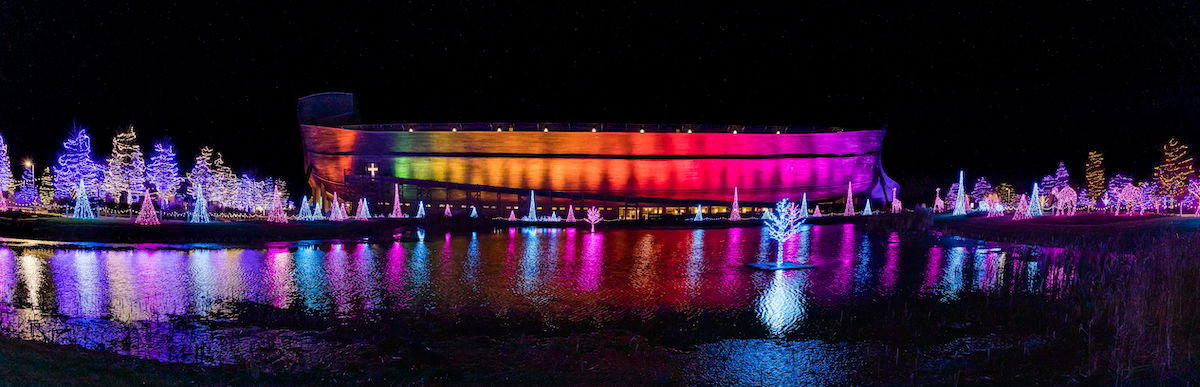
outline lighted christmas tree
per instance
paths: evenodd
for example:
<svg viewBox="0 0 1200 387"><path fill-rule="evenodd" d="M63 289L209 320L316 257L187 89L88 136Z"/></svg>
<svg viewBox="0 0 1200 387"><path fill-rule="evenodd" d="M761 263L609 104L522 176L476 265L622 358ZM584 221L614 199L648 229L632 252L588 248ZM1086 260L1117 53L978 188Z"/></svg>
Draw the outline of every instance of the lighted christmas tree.
<svg viewBox="0 0 1200 387"><path fill-rule="evenodd" d="M273 193L273 198L268 211L267 221L277 223L287 223L288 219L282 201L281 195L277 188Z"/></svg>
<svg viewBox="0 0 1200 387"><path fill-rule="evenodd" d="M566 222L577 222L577 220L575 216L574 217L574 212L573 205L569 205L567 212L568 214L566 218Z"/></svg>
<svg viewBox="0 0 1200 387"><path fill-rule="evenodd" d="M1041 216L1043 215L1042 206L1041 195L1039 191L1038 183L1034 183L1033 188L1031 192L1029 201L1028 206L1028 210L1026 214L1028 217Z"/></svg>
<svg viewBox="0 0 1200 387"><path fill-rule="evenodd" d="M740 209L738 197L738 188L735 186L733 200L730 208L730 212L729 221L740 221L741 219Z"/></svg>
<svg viewBox="0 0 1200 387"><path fill-rule="evenodd" d="M866 216L874 215L874 214L871 207L871 202L870 198L866 198L868 199L865 199L865 205L861 215Z"/></svg>
<svg viewBox="0 0 1200 387"><path fill-rule="evenodd" d="M525 220L532 221L537 221L538 219L536 213L535 195L533 189L530 192L530 205L528 213L525 218Z"/></svg>
<svg viewBox="0 0 1200 387"><path fill-rule="evenodd" d="M1109 180L1106 189L1108 201L1110 205L1116 205L1119 212L1119 206L1121 202L1120 196L1124 188L1129 185L1133 184L1132 178L1124 174L1118 173L1112 176Z"/></svg>
<svg viewBox="0 0 1200 387"><path fill-rule="evenodd" d="M26 162L17 191L14 196L16 204L24 206L34 206L41 202L38 190L35 185L35 180L32 163Z"/></svg>
<svg viewBox="0 0 1200 387"><path fill-rule="evenodd" d="M135 219L135 223L141 225L158 225L160 222L149 191L144 191L141 207L137 218Z"/></svg>
<svg viewBox="0 0 1200 387"><path fill-rule="evenodd" d="M56 198L70 198L79 182L83 181L86 193L85 197L98 191L101 174L101 168L93 159L90 139L85 128L75 126L66 141L63 142L63 148L58 157L57 164L53 169L55 192Z"/></svg>
<svg viewBox="0 0 1200 387"><path fill-rule="evenodd" d="M310 219L314 221L325 220L325 217L323 213L323 210L320 204L319 196L315 196L312 204L312 208L311 215Z"/></svg>
<svg viewBox="0 0 1200 387"><path fill-rule="evenodd" d="M1023 194L1019 196L1019 199L1014 209L1013 220L1018 220L1025 219L1029 217L1030 207L1030 203L1027 197Z"/></svg>
<svg viewBox="0 0 1200 387"><path fill-rule="evenodd" d="M1085 175L1087 186L1087 196L1090 201L1094 203L1106 196L1106 186L1105 171L1103 165L1103 154L1097 151L1090 151L1085 166Z"/></svg>
<svg viewBox="0 0 1200 387"><path fill-rule="evenodd" d="M451 209L451 205L448 203L444 205L444 211L443 216L448 218L453 216Z"/></svg>
<svg viewBox="0 0 1200 387"><path fill-rule="evenodd" d="M0 212L5 212L9 211L9 207L8 200L4 193L0 191Z"/></svg>
<svg viewBox="0 0 1200 387"><path fill-rule="evenodd" d="M695 210L695 212L694 217L690 220L695 221L701 221L705 220L703 218L701 205L698 204Z"/></svg>
<svg viewBox="0 0 1200 387"><path fill-rule="evenodd" d="M852 182L848 182L848 188L845 200L845 205L844 209L843 216L854 216L856 211L855 211L853 199Z"/></svg>
<svg viewBox="0 0 1200 387"><path fill-rule="evenodd" d="M300 205L300 208L297 219L299 221L308 221L313 220L312 214L312 210L309 203L307 195L302 196L302 201Z"/></svg>
<svg viewBox="0 0 1200 387"><path fill-rule="evenodd" d="M1070 185L1070 179L1069 174L1064 162L1060 161L1053 179L1054 184L1043 188L1050 190L1061 189Z"/></svg>
<svg viewBox="0 0 1200 387"><path fill-rule="evenodd" d="M562 220L556 213L556 211L552 211L552 213L547 219L548 221L555 222L559 222Z"/></svg>
<svg viewBox="0 0 1200 387"><path fill-rule="evenodd" d="M403 212L403 208L401 204L400 195L399 191L398 184L394 184L394 196L392 204L393 205L391 215L392 218L402 218L406 217Z"/></svg>
<svg viewBox="0 0 1200 387"><path fill-rule="evenodd" d="M116 202L132 204L137 194L145 191L146 172L146 164L133 126L129 126L126 131L118 132L112 140L112 153L106 161L106 167L103 173L103 181L101 185L101 193L115 199Z"/></svg>
<svg viewBox="0 0 1200 387"><path fill-rule="evenodd" d="M1189 179L1188 186L1187 190L1189 195L1189 203L1195 207L1196 213L1198 215L1200 215L1200 178L1194 177Z"/></svg>
<svg viewBox="0 0 1200 387"><path fill-rule="evenodd" d="M957 187L954 191L956 192L954 197L955 197L954 209L951 215L965 215L968 210L965 194L965 187L964 182L965 172L960 170L960 174Z"/></svg>
<svg viewBox="0 0 1200 387"><path fill-rule="evenodd" d="M95 219L95 215L91 208L89 196L83 180L80 181L75 191L75 203L70 217L81 219Z"/></svg>
<svg viewBox="0 0 1200 387"><path fill-rule="evenodd" d="M763 215L763 221L764 223L763 232L768 238L776 241L778 245L777 254L776 265L781 265L783 261L784 243L800 232L800 227L804 221L804 216L800 213L800 209L795 203L791 203L785 198L776 203L774 210L770 210Z"/></svg>
<svg viewBox="0 0 1200 387"><path fill-rule="evenodd" d="M516 221L518 220L515 215L515 211L514 210L510 210L510 214L507 220L510 221Z"/></svg>
<svg viewBox="0 0 1200 387"><path fill-rule="evenodd" d="M976 181L971 192L971 195L975 202L982 202L989 195L993 193L993 188L986 177L979 177Z"/></svg>
<svg viewBox="0 0 1200 387"><path fill-rule="evenodd" d="M159 142L154 145L154 150L151 156L151 161L147 167L147 179L156 189L161 203L165 205L169 197L173 197L178 191L183 180L180 174L180 169L176 159L176 153L172 145L168 142Z"/></svg>
<svg viewBox="0 0 1200 387"><path fill-rule="evenodd" d="M419 201L418 205L418 209L416 213L415 218L425 218L425 206L423 202L424 201Z"/></svg>
<svg viewBox="0 0 1200 387"><path fill-rule="evenodd" d="M1159 195L1176 200L1181 200L1186 193L1187 180L1195 176L1193 156L1188 153L1188 146L1181 143L1175 138L1171 138L1162 148L1162 163L1155 168L1155 179L1160 190Z"/></svg>
<svg viewBox="0 0 1200 387"><path fill-rule="evenodd" d="M340 201L337 193L334 193L330 211L329 220L334 221L343 221L345 220L349 217L347 216L344 204Z"/></svg>
<svg viewBox="0 0 1200 387"><path fill-rule="evenodd" d="M36 190L37 194L36 204L40 205L51 204L58 194L54 182L55 179L51 168L49 167L44 168L41 176L37 177L37 186Z"/></svg>
<svg viewBox="0 0 1200 387"><path fill-rule="evenodd" d="M998 200L1006 206L1012 206L1016 204L1017 196L1014 187L1008 183L999 183L993 192L997 195Z"/></svg>
<svg viewBox="0 0 1200 387"><path fill-rule="evenodd" d="M472 218L478 218L479 216L477 210L475 206L471 206L471 211L469 217ZM572 221L573 216L568 218L569 220L567 221Z"/></svg>
<svg viewBox="0 0 1200 387"><path fill-rule="evenodd" d="M213 177L212 181L213 189L212 195L214 200L223 204L232 202L236 193L236 187L238 180L236 175L229 166L225 164L221 153L217 152L212 164Z"/></svg>
<svg viewBox="0 0 1200 387"><path fill-rule="evenodd" d="M203 184L195 189L196 194L192 212L188 220L191 223L209 223L210 221L208 210L208 202L206 197L205 197Z"/></svg>
<svg viewBox="0 0 1200 387"><path fill-rule="evenodd" d="M189 183L188 194L192 196L197 196L197 192L201 189L212 192L214 187L213 183L214 179L211 165L212 163L213 150L209 147L202 147L199 154L195 157L193 166L190 172L187 173L187 179Z"/></svg>
<svg viewBox="0 0 1200 387"><path fill-rule="evenodd" d="M18 183L13 180L13 176L11 162L8 152L8 145L4 138L0 135L0 192L12 192Z"/></svg>
<svg viewBox="0 0 1200 387"><path fill-rule="evenodd" d="M818 205L814 205L814 210L812 216L813 217L822 217L822 215L820 210L819 203Z"/></svg>
<svg viewBox="0 0 1200 387"><path fill-rule="evenodd" d="M595 233L595 225L603 220L600 212L597 208L593 206L588 211L586 216L585 221L589 223L591 227L591 232Z"/></svg>
<svg viewBox="0 0 1200 387"><path fill-rule="evenodd" d="M802 200L800 208L802 216L808 217L809 215L808 205L807 200L807 193L805 192L806 193L802 193Z"/></svg>

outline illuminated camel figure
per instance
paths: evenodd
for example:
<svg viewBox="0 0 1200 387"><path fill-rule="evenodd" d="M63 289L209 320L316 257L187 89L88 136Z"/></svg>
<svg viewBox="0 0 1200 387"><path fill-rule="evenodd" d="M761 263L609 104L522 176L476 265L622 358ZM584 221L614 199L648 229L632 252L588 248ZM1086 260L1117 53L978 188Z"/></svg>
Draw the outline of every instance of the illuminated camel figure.
<svg viewBox="0 0 1200 387"><path fill-rule="evenodd" d="M1076 209L1076 204L1078 197L1076 191L1068 186L1063 187L1063 188L1053 191L1052 195L1055 197L1054 206L1054 215L1064 215L1071 216L1075 215Z"/></svg>
<svg viewBox="0 0 1200 387"><path fill-rule="evenodd" d="M1141 204L1143 197L1143 190L1139 187L1129 184L1128 184L1119 192L1116 215L1120 215L1120 210L1123 205L1127 208L1129 215L1132 215L1136 206L1141 208L1144 214L1144 208Z"/></svg>
<svg viewBox="0 0 1200 387"><path fill-rule="evenodd" d="M940 197L940 188L936 188L935 192L934 211L936 213L940 213L945 211L945 204L944 200Z"/></svg>

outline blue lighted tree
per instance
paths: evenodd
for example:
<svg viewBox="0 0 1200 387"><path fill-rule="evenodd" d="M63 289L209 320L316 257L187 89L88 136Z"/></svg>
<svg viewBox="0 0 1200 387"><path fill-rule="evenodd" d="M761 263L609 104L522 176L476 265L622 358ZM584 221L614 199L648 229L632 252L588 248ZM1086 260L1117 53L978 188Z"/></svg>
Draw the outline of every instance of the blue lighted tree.
<svg viewBox="0 0 1200 387"><path fill-rule="evenodd" d="M21 177L19 187L14 196L17 204L24 205L35 205L40 203L39 191L35 185L35 178L32 164L27 163Z"/></svg>
<svg viewBox="0 0 1200 387"><path fill-rule="evenodd" d="M57 165L53 168L55 192L55 198L69 198L77 183L82 181L85 186L85 190L90 194L98 190L101 168L92 158L92 150L89 136L83 127L75 125L67 140L63 142L63 148L57 159Z"/></svg>
<svg viewBox="0 0 1200 387"><path fill-rule="evenodd" d="M297 220L302 221L307 221L312 220L312 210L310 207L307 195L303 195L301 204L300 209L298 215Z"/></svg>
<svg viewBox="0 0 1200 387"><path fill-rule="evenodd" d="M155 143L152 156L151 161L147 167L147 178L157 191L160 199L160 203L165 204L168 197L174 196L178 190L183 180L180 174L180 170L176 157L176 153L172 145L168 142L163 142Z"/></svg>
<svg viewBox="0 0 1200 387"><path fill-rule="evenodd" d="M866 216L868 216L873 215L873 211L871 206L871 202L870 198L866 198L868 199L865 199L865 205L864 210L863 210L861 215Z"/></svg>
<svg viewBox="0 0 1200 387"><path fill-rule="evenodd" d="M204 189L203 185L196 186L196 196L193 210L188 220L190 223L206 223L210 222L208 210L208 204L204 194Z"/></svg>
<svg viewBox="0 0 1200 387"><path fill-rule="evenodd" d="M530 206L529 211L526 217L526 220L531 221L536 221L538 220L536 212L535 195L533 189L530 192Z"/></svg>
<svg viewBox="0 0 1200 387"><path fill-rule="evenodd" d="M964 171L960 170L960 174L958 182L958 187L955 199L954 209L952 215L964 215L967 213L964 181L965 173Z"/></svg>
<svg viewBox="0 0 1200 387"><path fill-rule="evenodd" d="M702 208L700 204L697 204L694 217L693 216L692 221L702 221L704 220L702 212Z"/></svg>
<svg viewBox="0 0 1200 387"><path fill-rule="evenodd" d="M1040 198L1040 194L1039 190L1038 183L1035 182L1032 189L1029 202L1027 216L1043 216L1042 206L1042 202Z"/></svg>
<svg viewBox="0 0 1200 387"><path fill-rule="evenodd" d="M802 194L802 202L800 207L801 215L804 217L808 217L809 215L807 200L807 194L806 192Z"/></svg>
<svg viewBox="0 0 1200 387"><path fill-rule="evenodd" d="M469 217L472 218L478 218L479 216L477 210L475 206L471 206L471 211Z"/></svg>
<svg viewBox="0 0 1200 387"><path fill-rule="evenodd" d="M13 175L11 163L8 151L8 145L2 136L0 136L0 191L9 191L13 189L16 184L13 180Z"/></svg>
<svg viewBox="0 0 1200 387"><path fill-rule="evenodd" d="M70 217L81 219L94 219L95 215L91 207L88 193L82 179L79 183L75 191L75 203Z"/></svg>
<svg viewBox="0 0 1200 387"><path fill-rule="evenodd" d="M425 212L424 208L425 206L423 202L424 201L419 201L418 206L418 210L415 216L415 218L424 218L425 216Z"/></svg>

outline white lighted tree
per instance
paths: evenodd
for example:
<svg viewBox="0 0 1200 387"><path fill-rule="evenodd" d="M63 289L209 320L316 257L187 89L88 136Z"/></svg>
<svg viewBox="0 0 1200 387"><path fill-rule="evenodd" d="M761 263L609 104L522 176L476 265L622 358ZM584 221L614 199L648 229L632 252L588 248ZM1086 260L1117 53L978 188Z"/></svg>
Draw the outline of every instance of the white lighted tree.
<svg viewBox="0 0 1200 387"><path fill-rule="evenodd" d="M764 227L764 233L771 239L777 241L778 245L776 264L782 264L783 258L784 243L800 232L800 227L803 223L805 218L796 204L791 202L785 198L776 203L774 209L767 212L763 215Z"/></svg>

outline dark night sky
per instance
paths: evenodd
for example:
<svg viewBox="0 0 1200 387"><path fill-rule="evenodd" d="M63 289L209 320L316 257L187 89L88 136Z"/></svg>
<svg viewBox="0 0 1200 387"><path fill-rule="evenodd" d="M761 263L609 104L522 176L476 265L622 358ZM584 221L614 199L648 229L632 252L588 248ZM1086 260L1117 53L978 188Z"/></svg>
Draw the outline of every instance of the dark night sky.
<svg viewBox="0 0 1200 387"><path fill-rule="evenodd" d="M890 128L884 151L887 171L904 184L930 175L938 185L948 185L957 168L1023 183L1052 172L1057 160L1066 160L1078 178L1087 150L1105 150L1110 167L1146 176L1157 158L1155 146L1175 135L1196 146L1200 102L1200 6L1183 2L1133 2L1119 6L1085 2L1016 2L974 10L956 2L851 9L840 6L804 5L741 8L687 3L583 6L579 4L538 5L528 2L438 1L425 4L277 7L254 1L216 1L201 5L177 5L162 1L65 4L30 1L0 3L0 127L15 158L31 156L43 164L50 160L74 119L91 128L99 159L109 151L108 139L121 125L136 124L144 143L169 135L189 160L201 143L212 145L237 169L250 167L300 183L301 165L295 114L295 98L322 90L358 93L362 111L369 121L586 121L822 125Z"/></svg>

